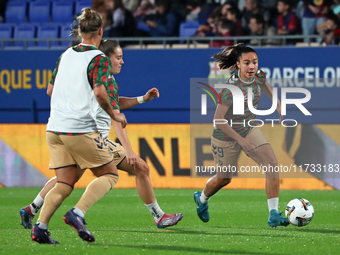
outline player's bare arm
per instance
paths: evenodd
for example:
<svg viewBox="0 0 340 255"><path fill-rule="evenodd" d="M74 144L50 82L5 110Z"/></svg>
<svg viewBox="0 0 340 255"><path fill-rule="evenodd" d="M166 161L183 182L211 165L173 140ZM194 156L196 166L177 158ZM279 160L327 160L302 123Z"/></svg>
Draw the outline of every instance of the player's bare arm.
<svg viewBox="0 0 340 255"><path fill-rule="evenodd" d="M126 152L126 156L128 164L135 166L139 164L140 160L139 156L136 155L132 148L128 138L127 136L126 129L121 126L118 122L112 120L111 123L115 133L122 144ZM112 111L116 114L118 114L121 112L120 111L116 109Z"/></svg>
<svg viewBox="0 0 340 255"><path fill-rule="evenodd" d="M48 85L47 92L46 92L48 96L50 96L51 97L53 90L54 85L53 85L49 83Z"/></svg>
<svg viewBox="0 0 340 255"><path fill-rule="evenodd" d="M119 105L121 110L127 109L140 104L144 102L146 102L150 101L157 96L158 99L159 97L159 92L157 88L151 88L140 100L142 101L138 101L138 97L133 98L123 97L119 97Z"/></svg>

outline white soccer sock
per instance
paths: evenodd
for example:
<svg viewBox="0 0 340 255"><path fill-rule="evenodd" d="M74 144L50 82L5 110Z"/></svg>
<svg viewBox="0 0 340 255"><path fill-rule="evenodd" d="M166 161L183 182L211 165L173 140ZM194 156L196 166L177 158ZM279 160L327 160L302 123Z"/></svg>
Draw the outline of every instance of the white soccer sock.
<svg viewBox="0 0 340 255"><path fill-rule="evenodd" d="M274 209L277 210L278 210L278 205L279 199L277 196L276 198L272 198L267 200L268 204L269 212Z"/></svg>
<svg viewBox="0 0 340 255"><path fill-rule="evenodd" d="M200 197L200 202L203 204L207 204L209 202L210 198L211 197L207 197L204 193L204 190L203 190Z"/></svg>
<svg viewBox="0 0 340 255"><path fill-rule="evenodd" d="M40 193L39 193L34 200L30 205L31 205L31 211L33 215L37 215L36 214L42 206L44 202L44 200L40 195Z"/></svg>
<svg viewBox="0 0 340 255"><path fill-rule="evenodd" d="M152 215L153 215L154 219L156 222L156 223L160 221L164 214L165 214L159 206L157 202L157 200L156 200L152 203L147 205L146 203L145 205L149 210Z"/></svg>
<svg viewBox="0 0 340 255"><path fill-rule="evenodd" d="M74 207L73 210L73 212L79 216L81 216L83 219L85 215L83 211L80 209L76 207Z"/></svg>
<svg viewBox="0 0 340 255"><path fill-rule="evenodd" d="M48 225L42 222L38 221L37 223L39 228L45 230L47 230L48 229Z"/></svg>

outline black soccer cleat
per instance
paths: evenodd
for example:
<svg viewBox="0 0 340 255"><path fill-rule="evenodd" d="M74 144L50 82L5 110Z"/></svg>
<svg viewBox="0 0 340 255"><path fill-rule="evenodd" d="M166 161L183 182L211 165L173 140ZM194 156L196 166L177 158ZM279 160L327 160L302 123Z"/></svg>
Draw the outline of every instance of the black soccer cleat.
<svg viewBox="0 0 340 255"><path fill-rule="evenodd" d="M87 229L85 219L73 212L73 209L72 209L65 214L63 218L64 222L72 227L78 232L78 236L83 240L89 242L93 242L96 240L95 239L91 232Z"/></svg>

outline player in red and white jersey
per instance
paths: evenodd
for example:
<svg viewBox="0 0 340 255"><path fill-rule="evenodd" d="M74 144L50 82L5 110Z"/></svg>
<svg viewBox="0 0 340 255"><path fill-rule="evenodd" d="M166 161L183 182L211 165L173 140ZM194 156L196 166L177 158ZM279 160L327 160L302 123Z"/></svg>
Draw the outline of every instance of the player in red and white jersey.
<svg viewBox="0 0 340 255"><path fill-rule="evenodd" d="M50 169L54 169L57 179L57 183L46 195L44 204L38 219L32 230L31 236L32 240L41 243L54 244L59 243L52 239L48 230L48 224L54 213L65 199L70 195L82 171L89 168L97 178L88 185L83 195L76 205L64 215L63 220L77 231L80 238L89 242L94 242L95 238L87 228L84 216L88 209L108 192L118 182L118 172L112 154L97 129L95 118L94 105L99 103L109 116L116 121L120 121L124 128L127 120L123 114L113 112L106 91L107 77L111 68L109 60L98 48L103 34L101 15L89 8L84 8L81 15L77 18L79 25L79 31L82 38L82 44L65 51L59 59L54 75L54 84L49 84L48 91L53 87L53 93L51 99L51 112L47 127L47 142L50 154Z"/></svg>
<svg viewBox="0 0 340 255"><path fill-rule="evenodd" d="M252 100L253 108L257 108L262 91L272 99L272 90L265 78L265 74L260 70L258 70L258 56L255 50L242 44L238 44L227 48L221 52L212 56L216 59L221 70L228 69L235 72L227 83L237 87L243 92L245 110L243 115L233 115L233 96L229 89L225 88L219 94L222 104L218 104L216 110L214 119L224 119L229 122L226 124L217 124L213 131L211 145L213 155L216 165L226 169L237 169L237 160L242 150L260 166L269 169L274 169L278 165L277 160L270 144L262 134L259 127L251 127L255 124L249 125L248 121L252 119L256 119L256 115L249 110L248 105L248 100ZM230 183L232 178L232 171L229 172L217 171L217 174L208 180L202 192L195 192L194 197L196 204L198 217L204 222L209 222L208 202L210 198L222 188ZM281 226L286 226L289 224L286 218L282 217L278 211L279 191L279 173L275 171L266 171L266 190L269 213L268 225L272 227ZM281 108L279 99L276 109L280 115L280 122L282 121ZM247 89L251 87L253 97L249 99Z"/></svg>

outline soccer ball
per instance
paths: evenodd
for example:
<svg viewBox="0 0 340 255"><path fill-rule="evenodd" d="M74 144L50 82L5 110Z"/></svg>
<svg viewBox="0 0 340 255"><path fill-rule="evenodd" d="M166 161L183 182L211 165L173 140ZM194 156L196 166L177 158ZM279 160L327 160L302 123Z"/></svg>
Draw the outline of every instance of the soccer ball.
<svg viewBox="0 0 340 255"><path fill-rule="evenodd" d="M295 198L288 203L286 207L285 214L287 219L292 225L300 227L304 226L310 223L313 218L314 214L314 209L311 203L307 200L303 198Z"/></svg>

